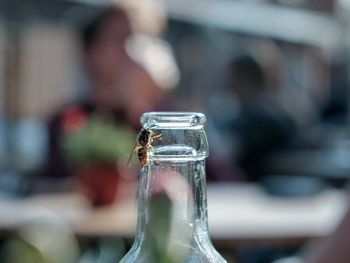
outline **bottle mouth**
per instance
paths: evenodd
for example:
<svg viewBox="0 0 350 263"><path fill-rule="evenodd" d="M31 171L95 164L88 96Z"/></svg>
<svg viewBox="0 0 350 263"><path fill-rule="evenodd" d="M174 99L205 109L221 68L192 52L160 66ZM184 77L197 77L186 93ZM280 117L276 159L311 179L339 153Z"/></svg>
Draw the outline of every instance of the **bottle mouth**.
<svg viewBox="0 0 350 263"><path fill-rule="evenodd" d="M206 117L203 113L193 112L149 112L143 114L140 119L141 124L145 129L154 128L202 128L206 121Z"/></svg>
<svg viewBox="0 0 350 263"><path fill-rule="evenodd" d="M152 141L152 147L149 147L148 152L150 160L176 161L195 160L205 159L208 155L208 145L206 136L203 127L206 119L204 114L195 112L149 112L142 115L140 120L144 129L148 129L159 135L160 137Z"/></svg>

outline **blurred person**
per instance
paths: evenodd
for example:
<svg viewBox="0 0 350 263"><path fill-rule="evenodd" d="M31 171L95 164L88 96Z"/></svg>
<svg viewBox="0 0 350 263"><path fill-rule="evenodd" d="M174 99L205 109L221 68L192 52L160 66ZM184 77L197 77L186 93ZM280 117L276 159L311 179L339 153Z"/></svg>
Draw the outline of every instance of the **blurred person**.
<svg viewBox="0 0 350 263"><path fill-rule="evenodd" d="M174 57L172 48L166 40L160 37L164 31L167 25L166 12L165 4L163 0L145 0L141 1L135 0L120 0L117 2L127 10L131 18L133 28L135 33L128 39L126 46L128 54L148 72L152 78L162 90L169 91L175 88L179 81L180 74Z"/></svg>
<svg viewBox="0 0 350 263"><path fill-rule="evenodd" d="M244 55L234 59L230 65L229 72L230 76L231 90L238 100L239 106L239 111L237 115L227 126L236 142L234 148L234 158L236 163L243 173L249 179L258 179L263 171L264 158L269 154L276 150L284 148L296 131L296 126L293 120L267 91L264 70L252 56Z"/></svg>
<svg viewBox="0 0 350 263"><path fill-rule="evenodd" d="M319 50L305 46L296 46L298 45L288 44L284 44L284 53L278 65L286 72L282 74L290 75L282 84L283 88L279 90L279 99L282 105L289 114L293 117L297 124L302 129L307 129L319 121L320 114L320 110L327 101L329 94L329 72L328 65L329 63L320 50ZM303 53L300 53L301 49Z"/></svg>
<svg viewBox="0 0 350 263"><path fill-rule="evenodd" d="M118 7L114 7L105 9L83 28L81 34L83 57L87 71L89 75L91 86L90 85L91 93L88 101L96 108L104 108L117 111L133 126L138 127L138 119L141 113L145 111L152 110L161 98L161 93L156 84L146 71L129 57L126 51L125 45L127 40L132 34L131 23L125 11Z"/></svg>
<svg viewBox="0 0 350 263"><path fill-rule="evenodd" d="M142 66L131 59L126 50L126 41L133 33L130 20L125 10L116 6L103 9L81 29L81 46L83 62L89 77L89 93L87 98L70 103L57 112L49 123L49 149L47 161L42 173L45 177L68 178L77 172L68 160L67 152L62 148L62 141L66 135L87 126L88 120L92 118L96 120L92 126L93 132L85 132L83 138L89 137L98 151L103 147L112 147L113 143L102 142L105 136L104 129L112 134L112 127L105 122L113 123L117 126L121 127L120 131L115 130L116 134L122 134L121 139L116 135L114 141L126 144L136 131L140 129L139 122L139 116L144 112L158 109L165 96L165 92L162 91ZM109 203L114 199L113 185L117 183L115 164L118 160L114 160L114 166L104 172L105 176L101 176L101 167L92 162L91 165L98 166L97 170L88 168L79 179L83 185L89 192L89 196L95 204ZM82 139L77 138L74 143L69 143L77 148L85 146L75 142ZM75 155L86 154L80 149L74 149ZM129 153L127 148L125 154ZM110 155L104 153L101 155ZM94 135L98 131L98 135Z"/></svg>
<svg viewBox="0 0 350 263"><path fill-rule="evenodd" d="M327 99L326 98L324 104L323 102L321 116L323 121L339 124L346 124L348 117L348 105L349 91L348 87L349 83L347 71L347 67L345 63L337 62L329 65L330 69L329 92Z"/></svg>

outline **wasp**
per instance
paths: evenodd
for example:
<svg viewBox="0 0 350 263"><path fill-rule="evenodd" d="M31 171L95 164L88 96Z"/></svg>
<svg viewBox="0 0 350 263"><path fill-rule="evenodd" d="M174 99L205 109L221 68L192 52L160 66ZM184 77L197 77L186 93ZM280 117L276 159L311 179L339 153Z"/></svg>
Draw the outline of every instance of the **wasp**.
<svg viewBox="0 0 350 263"><path fill-rule="evenodd" d="M137 143L134 147L129 157L127 165L130 166L130 163L132 159L134 153L137 152L137 154L139 161L142 166L145 166L148 162L149 153L148 153L151 148L153 148L152 143L157 140L161 140L161 134L155 132L149 129L142 129L139 133L137 139Z"/></svg>

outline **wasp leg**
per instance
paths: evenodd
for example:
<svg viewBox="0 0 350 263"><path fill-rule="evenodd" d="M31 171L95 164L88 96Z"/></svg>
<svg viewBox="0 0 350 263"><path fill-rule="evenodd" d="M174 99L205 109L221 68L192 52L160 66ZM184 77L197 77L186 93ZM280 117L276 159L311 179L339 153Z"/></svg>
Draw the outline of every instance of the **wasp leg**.
<svg viewBox="0 0 350 263"><path fill-rule="evenodd" d="M154 165L159 165L159 161L155 160L153 160ZM147 149L148 147L147 151L148 150L155 148L151 145L148 145Z"/></svg>
<svg viewBox="0 0 350 263"><path fill-rule="evenodd" d="M153 140L157 139L161 139L162 136L159 132L158 134L154 134L151 136Z"/></svg>
<svg viewBox="0 0 350 263"><path fill-rule="evenodd" d="M150 143L152 143L157 140L161 140L162 135L160 134L152 134L150 138Z"/></svg>

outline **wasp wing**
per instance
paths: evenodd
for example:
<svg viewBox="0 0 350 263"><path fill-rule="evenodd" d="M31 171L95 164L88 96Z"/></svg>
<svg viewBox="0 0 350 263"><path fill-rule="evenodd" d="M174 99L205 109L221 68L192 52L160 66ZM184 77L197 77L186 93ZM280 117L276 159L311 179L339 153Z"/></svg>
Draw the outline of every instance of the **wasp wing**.
<svg viewBox="0 0 350 263"><path fill-rule="evenodd" d="M133 147L133 148L131 152L127 162L127 166L130 167L130 164L134 155L134 153L138 151L139 147L137 144Z"/></svg>

